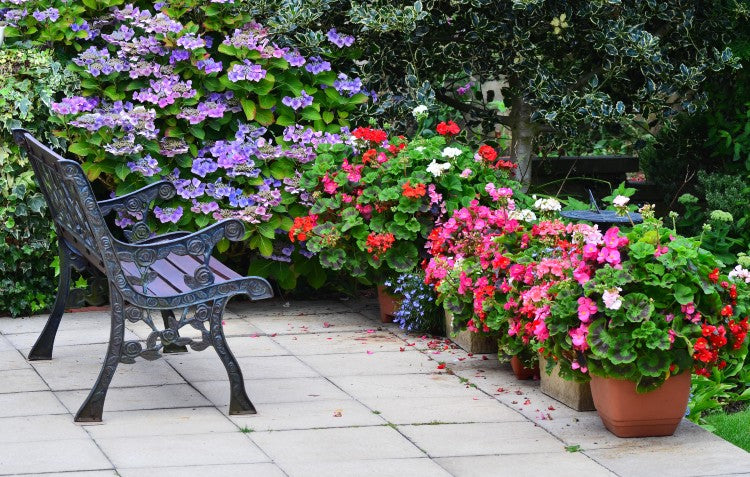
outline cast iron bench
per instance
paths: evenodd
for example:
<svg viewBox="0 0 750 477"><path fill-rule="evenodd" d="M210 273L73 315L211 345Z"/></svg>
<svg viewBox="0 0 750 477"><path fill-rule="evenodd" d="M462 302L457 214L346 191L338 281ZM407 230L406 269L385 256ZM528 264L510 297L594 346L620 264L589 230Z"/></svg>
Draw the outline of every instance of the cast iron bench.
<svg viewBox="0 0 750 477"><path fill-rule="evenodd" d="M71 269L92 268L104 273L108 279L111 311L110 340L101 371L90 393L75 417L76 422L101 422L107 390L119 362L133 363L137 357L152 360L159 358L162 352L190 348L197 351L213 346L226 368L230 384L229 414L252 414L256 412L246 393L240 368L223 335L222 316L227 300L235 295L244 294L255 300L273 297L271 286L261 277L242 277L211 256L214 246L223 238L239 242L244 236L244 225L236 219L223 220L195 233L177 232L154 236L146 223L148 209L154 200L174 198L175 188L169 181L158 182L126 195L109 200L97 201L87 178L79 163L63 158L42 144L25 130L17 129L13 131L15 141L26 151L53 219L59 242L60 272L57 298L45 327L28 356L29 360L51 360L55 336L63 314L70 286ZM104 218L112 212L128 213L139 219L126 234L127 242L114 238ZM125 321L146 323L152 331L143 345L140 341L124 341ZM181 337L178 330L187 324L201 332L200 340ZM158 311L163 317L165 329L158 329L151 315Z"/></svg>

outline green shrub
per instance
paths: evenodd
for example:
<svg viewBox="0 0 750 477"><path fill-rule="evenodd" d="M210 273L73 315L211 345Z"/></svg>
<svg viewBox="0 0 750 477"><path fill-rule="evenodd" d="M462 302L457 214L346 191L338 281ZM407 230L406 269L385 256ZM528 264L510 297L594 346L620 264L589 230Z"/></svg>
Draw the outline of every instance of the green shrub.
<svg viewBox="0 0 750 477"><path fill-rule="evenodd" d="M21 47L10 49L0 49L0 76L4 78L0 91L0 224L0 314L9 313L14 316L40 311L48 307L53 299L56 286L52 265L57 253L55 236L49 219L46 215L46 204L35 183L27 160L22 158L11 136L11 129L23 125L50 144L61 146L61 141L50 134L49 112L48 108L54 95L62 91L71 92L76 90L77 84L74 76L66 72L61 64L54 60L50 51Z"/></svg>

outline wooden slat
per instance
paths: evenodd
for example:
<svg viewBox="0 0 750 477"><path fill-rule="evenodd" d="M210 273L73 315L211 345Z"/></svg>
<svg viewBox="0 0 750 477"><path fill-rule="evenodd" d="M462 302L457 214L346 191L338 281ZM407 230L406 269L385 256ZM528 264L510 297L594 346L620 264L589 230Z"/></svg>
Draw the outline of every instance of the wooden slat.
<svg viewBox="0 0 750 477"><path fill-rule="evenodd" d="M157 277L151 282L147 284L147 289L150 294L154 296L173 296L182 293L181 289L176 288L161 276L157 274ZM135 277L140 280L140 273L136 265L131 262L121 262L122 267L127 276ZM132 285L138 292L142 291L142 285Z"/></svg>
<svg viewBox="0 0 750 477"><path fill-rule="evenodd" d="M174 254L170 254L166 259L185 272L192 275L197 267L203 264L202 260L198 257L184 256ZM209 266L214 274L216 275L217 281L225 281L242 277L215 258L210 256Z"/></svg>

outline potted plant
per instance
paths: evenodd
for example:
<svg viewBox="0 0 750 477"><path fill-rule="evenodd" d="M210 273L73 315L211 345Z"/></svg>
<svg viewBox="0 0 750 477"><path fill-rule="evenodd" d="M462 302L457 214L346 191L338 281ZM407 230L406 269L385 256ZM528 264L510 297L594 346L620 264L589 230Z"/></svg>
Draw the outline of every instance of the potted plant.
<svg viewBox="0 0 750 477"><path fill-rule="evenodd" d="M691 373L709 374L716 368L724 368L729 360L747 353L745 339L748 327L745 283L740 279L736 283L719 271L723 265L709 252L701 248L700 238L683 237L654 217L650 208L644 208L644 224L635 225L627 234L611 227L604 235L570 238L581 252L572 254L568 276L551 287L550 313L544 322L549 337L539 340L552 366L557 362L562 377L579 381L590 381L594 403L605 426L616 435L622 437L672 435L684 415L689 395Z"/></svg>
<svg viewBox="0 0 750 477"><path fill-rule="evenodd" d="M535 224L536 216L531 210L518 207L513 198L513 190L488 184L486 190L496 201L493 207L481 206L475 200L468 207L457 210L450 219L434 230L428 243L431 258L426 268L426 280L435 287L444 306L453 316L453 322L474 333L490 334L497 342L499 359L510 361L518 379L527 379L538 375L537 355L532 346L532 339L546 311L537 309L532 305L545 294L550 285L538 279L558 272L540 253L556 239L548 227L566 227L560 222L543 221ZM559 203L554 207L539 211L545 215L559 208ZM555 204L545 199L547 204Z"/></svg>
<svg viewBox="0 0 750 477"><path fill-rule="evenodd" d="M455 137L461 130L452 121L437 125L438 134L419 134L411 141L402 136L389 139L385 131L366 127L355 128L346 144L321 144L315 161L303 176L301 186L312 193L314 200L308 216L298 218L290 233L291 240L300 239L299 232L303 232L307 248L317 253L322 266L335 270L344 270L364 282L382 285L388 278L395 279L399 274L413 272L426 256L424 245L428 236L442 215L467 204L479 196L489 197L483 186L489 182L510 181L507 174L512 165L497 160L496 150L484 144L477 151L459 143Z"/></svg>

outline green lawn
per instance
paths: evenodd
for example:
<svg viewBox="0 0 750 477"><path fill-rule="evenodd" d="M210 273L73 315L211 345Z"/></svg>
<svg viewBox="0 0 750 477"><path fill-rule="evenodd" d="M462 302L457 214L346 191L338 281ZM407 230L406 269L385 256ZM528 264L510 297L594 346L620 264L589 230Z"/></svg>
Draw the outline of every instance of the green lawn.
<svg viewBox="0 0 750 477"><path fill-rule="evenodd" d="M750 452L750 432L747 431L750 429L750 408L743 411L729 414L723 413L719 413L705 417L706 423L716 428L714 433L728 441Z"/></svg>

